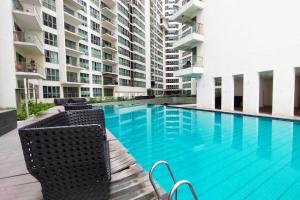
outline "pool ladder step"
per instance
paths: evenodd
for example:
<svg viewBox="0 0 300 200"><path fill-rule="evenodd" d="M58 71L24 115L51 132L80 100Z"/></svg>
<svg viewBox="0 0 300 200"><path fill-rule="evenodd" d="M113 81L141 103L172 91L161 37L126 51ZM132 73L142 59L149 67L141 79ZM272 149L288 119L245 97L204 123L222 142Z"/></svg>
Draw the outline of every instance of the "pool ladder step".
<svg viewBox="0 0 300 200"><path fill-rule="evenodd" d="M167 162L163 160L159 160L161 161L157 161L152 167L149 173L149 178L152 185L156 194L158 199L165 200L172 200L175 192L175 199L178 200L178 188L183 185L188 185L194 199L197 200L198 200L198 198L194 189L192 185L189 181L185 180L176 181L175 177L168 162ZM154 170L160 165L162 165L166 166L172 179L174 184L168 196L167 194L162 196L161 196L154 180L153 179L153 174Z"/></svg>

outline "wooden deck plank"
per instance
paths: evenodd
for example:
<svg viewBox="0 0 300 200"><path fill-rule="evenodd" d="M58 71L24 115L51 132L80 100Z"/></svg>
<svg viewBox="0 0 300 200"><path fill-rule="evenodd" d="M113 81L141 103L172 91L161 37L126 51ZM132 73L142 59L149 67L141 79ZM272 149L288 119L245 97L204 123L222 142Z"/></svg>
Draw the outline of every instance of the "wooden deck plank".
<svg viewBox="0 0 300 200"><path fill-rule="evenodd" d="M17 130L16 129L1 137L0 138L0 200L38 200L42 199L41 186L39 182L32 176L27 171ZM155 198L154 191L148 179L148 176L141 167L137 165L135 159L129 154L127 149L107 130L107 136L110 146L111 168L112 175L111 186L111 199L118 200L140 200L144 199L146 200ZM23 126L33 122L38 119L31 119L26 122L22 122L20 126ZM49 116L55 113L52 109L51 113L44 116Z"/></svg>

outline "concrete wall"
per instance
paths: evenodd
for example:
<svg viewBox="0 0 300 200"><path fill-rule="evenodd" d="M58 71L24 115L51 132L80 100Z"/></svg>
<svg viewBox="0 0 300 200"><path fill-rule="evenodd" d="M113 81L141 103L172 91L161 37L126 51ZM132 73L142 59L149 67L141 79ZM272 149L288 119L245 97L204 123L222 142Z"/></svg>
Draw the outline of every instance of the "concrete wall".
<svg viewBox="0 0 300 200"><path fill-rule="evenodd" d="M14 55L13 30L13 20L11 12L12 8L12 1L8 0L6 1L1 1L0 12L0 69L0 108L12 107L16 107L16 98L15 93L16 85L15 68Z"/></svg>
<svg viewBox="0 0 300 200"><path fill-rule="evenodd" d="M198 80L197 87L197 106L205 108L213 108L214 102L214 94L213 77L222 77L222 109L232 111L234 91L233 75L239 74L244 75L244 112L248 113L257 114L259 105L259 72L273 70L273 114L277 115L292 116L294 104L294 68L300 66L299 51L300 53L300 28L299 24L300 14L298 10L300 6L300 1L295 0L291 0L287 2L267 0L263 1L255 0L247 0L243 1L235 0L222 1L216 0L205 1L205 9L203 10L202 19L204 26L204 32L205 40L202 46L202 54L204 58L204 67L205 73L202 78Z"/></svg>

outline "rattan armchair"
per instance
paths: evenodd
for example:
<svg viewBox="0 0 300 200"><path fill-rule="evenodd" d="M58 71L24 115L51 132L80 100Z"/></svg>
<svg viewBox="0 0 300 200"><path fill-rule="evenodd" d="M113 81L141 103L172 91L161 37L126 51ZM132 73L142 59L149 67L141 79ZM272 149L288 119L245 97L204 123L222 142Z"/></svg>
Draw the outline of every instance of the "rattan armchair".
<svg viewBox="0 0 300 200"><path fill-rule="evenodd" d="M20 129L19 132L25 160L28 171L41 183L43 196L44 200L100 200L109 198L109 185L111 177L109 150L109 146L105 132L105 125L102 110L82 110L76 111L63 112ZM99 122L101 118L104 122Z"/></svg>

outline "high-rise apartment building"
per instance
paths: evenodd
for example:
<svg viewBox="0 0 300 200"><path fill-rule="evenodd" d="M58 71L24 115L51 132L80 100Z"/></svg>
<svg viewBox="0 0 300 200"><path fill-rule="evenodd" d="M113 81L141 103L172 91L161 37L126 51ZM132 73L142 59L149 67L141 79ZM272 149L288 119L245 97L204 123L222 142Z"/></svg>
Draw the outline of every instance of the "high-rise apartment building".
<svg viewBox="0 0 300 200"><path fill-rule="evenodd" d="M166 31L165 38L165 94L196 94L196 80L190 77L178 77L174 76L174 72L183 67L187 61L190 61L192 57L190 56L192 55L190 49L174 48L174 43L177 41L178 37L183 37L190 28L190 26L182 24L172 19L173 14L181 7L176 0L165 0L165 16L168 22L168 27Z"/></svg>
<svg viewBox="0 0 300 200"><path fill-rule="evenodd" d="M5 10L1 16L3 18L9 17L8 23L1 23L8 28L1 31L2 38L10 33L11 37L7 37L1 44L1 49L5 49L6 43L9 56L2 58L0 69L4 71L9 65L15 69L9 70L11 86L8 98L3 100L8 102L0 104L15 106L15 102L10 104L8 99L17 99L17 104L26 98L31 100L50 101L54 98L73 97L104 97L135 96L151 94L163 95L163 30L160 21L163 15L163 1L159 0L150 2L141 0L22 0L6 1L1 10ZM148 34L144 30L151 30ZM9 16L7 10L11 11Z"/></svg>
<svg viewBox="0 0 300 200"><path fill-rule="evenodd" d="M152 0L154 1L149 1L150 6L147 8L150 13L149 18L150 16L150 22L148 26L150 25L150 47L149 45L150 52L150 56L151 78L151 84L152 94L157 95L163 95L164 91L164 70L163 66L164 62L164 45L163 47L164 41L164 30L165 28L163 24L162 24L164 19L163 6L163 1L161 0Z"/></svg>

